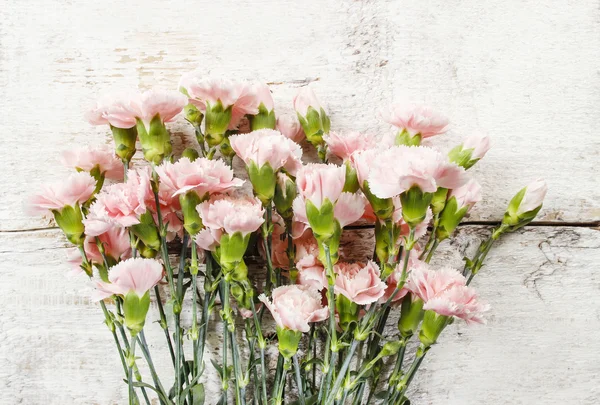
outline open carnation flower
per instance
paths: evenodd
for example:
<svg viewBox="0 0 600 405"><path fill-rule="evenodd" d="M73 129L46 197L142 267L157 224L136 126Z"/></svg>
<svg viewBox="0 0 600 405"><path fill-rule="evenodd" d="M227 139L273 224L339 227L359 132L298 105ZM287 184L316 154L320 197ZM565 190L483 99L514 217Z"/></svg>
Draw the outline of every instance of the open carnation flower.
<svg viewBox="0 0 600 405"><path fill-rule="evenodd" d="M302 141L305 136L301 125L298 119L295 115L281 115L277 117L276 129L286 137L291 140L298 143Z"/></svg>
<svg viewBox="0 0 600 405"><path fill-rule="evenodd" d="M85 147L81 147L69 150L63 152L61 162L67 167L74 168L81 171L91 172L95 170L97 174L113 180L122 180L124 171L123 165L122 161L117 158L113 150L105 146L97 148Z"/></svg>
<svg viewBox="0 0 600 405"><path fill-rule="evenodd" d="M377 301L383 296L386 289L386 284L380 278L380 270L378 265L374 261L369 261L366 265L358 263L338 263L334 266L334 270L336 277L334 291L339 294L343 295L351 301L359 305L367 305Z"/></svg>
<svg viewBox="0 0 600 405"><path fill-rule="evenodd" d="M31 197L30 201L29 210L32 214L40 214L44 215L53 211L60 210L67 206L72 207L85 202L92 196L96 187L96 180L86 172L72 173L64 180L48 185L42 186L41 191Z"/></svg>
<svg viewBox="0 0 600 405"><path fill-rule="evenodd" d="M332 131L328 134L323 136L324 141L328 146L330 153L346 161L355 152L362 151L374 148L378 144L378 140L375 136L355 131L340 133Z"/></svg>
<svg viewBox="0 0 600 405"><path fill-rule="evenodd" d="M411 136L420 135L422 139L445 133L448 129L449 122L447 118L434 110L430 107L418 104L404 103L399 103L391 106L381 112L382 119L402 131L406 130Z"/></svg>

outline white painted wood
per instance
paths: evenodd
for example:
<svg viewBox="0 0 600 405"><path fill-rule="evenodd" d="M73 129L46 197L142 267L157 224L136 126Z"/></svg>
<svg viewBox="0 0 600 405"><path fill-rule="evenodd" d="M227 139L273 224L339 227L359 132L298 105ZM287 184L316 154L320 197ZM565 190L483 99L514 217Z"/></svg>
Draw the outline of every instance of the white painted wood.
<svg viewBox="0 0 600 405"><path fill-rule="evenodd" d="M405 94L435 104L452 118L453 130L433 143L447 149L473 130L489 131L495 146L474 172L484 187L485 201L473 211L470 220L498 220L510 196L534 177L546 177L550 188L541 221L593 222L600 220L600 190L595 172L600 150L597 129L600 125L599 32L597 1L587 0L572 2L507 0L477 1L302 1L242 0L166 2L155 0L118 1L0 0L0 202L0 404L125 404L125 385L119 385L120 365L98 307L88 301L84 278L66 278L65 244L59 233L42 220L26 216L22 205L31 188L68 172L58 165L58 153L74 144L108 142L107 129L90 127L82 118L84 107L100 90L122 86L175 87L182 73L200 66L209 72L270 81L279 111L289 111L296 88L309 83L329 108L334 128L387 132L391 130L375 117L378 107ZM600 402L599 363L598 265L600 242L596 229L540 227L507 237L489 257L489 264L475 284L493 305L489 326L474 328L455 325L428 357L412 394L416 404L595 404ZM442 254L457 265L463 245L478 238L480 227L465 228L455 246L444 246ZM191 129L180 119L172 127L175 146L189 141ZM151 346L164 349L162 331L153 323L147 331ZM368 231L359 231L345 249L353 254L360 253ZM164 377L170 374L168 353L152 348ZM210 399L219 389L217 381L207 384ZM218 357L218 331L213 332L211 342Z"/></svg>

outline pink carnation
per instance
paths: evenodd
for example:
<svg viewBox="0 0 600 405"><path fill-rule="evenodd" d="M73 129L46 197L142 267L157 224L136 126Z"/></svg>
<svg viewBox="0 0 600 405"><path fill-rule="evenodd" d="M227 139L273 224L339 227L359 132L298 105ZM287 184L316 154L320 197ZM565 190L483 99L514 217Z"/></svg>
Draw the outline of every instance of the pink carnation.
<svg viewBox="0 0 600 405"><path fill-rule="evenodd" d="M64 166L88 172L98 167L100 171L106 178L116 180L122 180L124 173L123 163L116 156L113 149L106 146L98 148L82 147L64 151L61 159Z"/></svg>
<svg viewBox="0 0 600 405"><path fill-rule="evenodd" d="M271 256L273 265L278 268L287 269L289 268L289 259L287 254L288 244L284 226L276 222L274 217L274 224L272 237ZM314 254L318 256L318 247L317 242L311 232L304 232L301 236L295 239L292 236L293 242L293 247L295 254L295 258L297 261L308 255Z"/></svg>
<svg viewBox="0 0 600 405"><path fill-rule="evenodd" d="M538 179L533 182L527 186L525 194L521 202L517 211L517 215L519 215L533 210L542 205L544 199L547 192L547 186L546 182L542 179Z"/></svg>
<svg viewBox="0 0 600 405"><path fill-rule="evenodd" d="M316 95L310 87L306 86L301 88L293 99L293 103L295 111L302 117L306 117L309 107L311 107L320 113L320 110L323 108L321 104Z"/></svg>
<svg viewBox="0 0 600 405"><path fill-rule="evenodd" d="M375 163L379 158L387 149L381 148L378 147L366 150L360 150L352 153L350 157L350 161L354 169L356 170L359 183L360 188L364 187L364 182L368 180L371 171Z"/></svg>
<svg viewBox="0 0 600 405"><path fill-rule="evenodd" d="M334 216L340 224L342 228L359 220L363 215L365 211L365 208L368 204L366 198L360 193L355 193L343 192L335 203L334 212Z"/></svg>
<svg viewBox="0 0 600 405"><path fill-rule="evenodd" d="M104 233L98 236L86 236L83 246L87 257L90 262L104 265L102 256L98 248L96 239L99 239L104 247L105 255L117 261L125 260L131 256L131 246L128 231L124 228L112 227ZM70 261L78 267L83 262L80 254L75 249L76 253Z"/></svg>
<svg viewBox="0 0 600 405"><path fill-rule="evenodd" d="M455 286L466 286L466 280L464 276L455 269L447 267L437 270L433 270L427 263L418 261L412 267L407 283L407 287L412 293L416 295L426 303L431 299L437 296L447 290Z"/></svg>
<svg viewBox="0 0 600 405"><path fill-rule="evenodd" d="M178 115L187 104L187 98L182 94L176 91L156 89L152 89L139 94L136 98L135 104L135 110L136 116L148 126L151 121L158 113L162 122L169 122L173 120L176 115Z"/></svg>
<svg viewBox="0 0 600 405"><path fill-rule="evenodd" d="M475 133L466 139L463 144L463 149L473 149L471 156L471 159L479 159L483 158L490 148L491 144L490 137L479 133Z"/></svg>
<svg viewBox="0 0 600 405"><path fill-rule="evenodd" d="M345 160L349 159L354 152L367 150L375 147L378 142L377 138L373 136L355 131L350 131L342 134L333 131L322 137L327 144L330 152L341 159Z"/></svg>
<svg viewBox="0 0 600 405"><path fill-rule="evenodd" d="M96 181L88 172L80 172L71 174L65 179L49 185L42 186L40 192L32 196L29 203L29 211L33 214L45 214L55 210L60 210L66 206L74 206L78 204L85 203L93 194L96 187Z"/></svg>
<svg viewBox="0 0 600 405"><path fill-rule="evenodd" d="M447 118L427 106L406 103L391 106L380 113L383 119L400 130L406 130L412 136L420 134L422 138L426 138L445 133L448 129L449 122Z"/></svg>
<svg viewBox="0 0 600 405"><path fill-rule="evenodd" d="M183 157L175 163L166 161L156 168L161 184L172 192L172 196L177 196L188 192L193 189L200 197L204 197L207 193L212 194L225 192L235 187L239 187L243 184L243 180L234 178L233 170L221 160L211 160L204 158L199 158L192 162L187 158Z"/></svg>
<svg viewBox="0 0 600 405"><path fill-rule="evenodd" d="M334 289L337 294L342 294L351 301L359 305L367 305L378 301L383 295L386 289L386 284L380 278L380 270L377 264L370 260L366 265L355 263L338 263L334 266L334 270L337 275Z"/></svg>
<svg viewBox="0 0 600 405"><path fill-rule="evenodd" d="M229 140L232 148L240 158L249 166L253 161L259 168L268 162L275 172L283 167L287 171L294 176L302 166L301 158L302 154L302 150L299 145L287 138L277 131L269 129L261 129L245 134L229 136Z"/></svg>
<svg viewBox="0 0 600 405"><path fill-rule="evenodd" d="M415 147L395 146L380 154L375 162L369 175L369 183L372 193L380 198L389 198L398 195L414 186L418 187L424 192L434 193L440 187L451 189L456 188L464 184L467 180L464 169L449 161L439 152L430 148L421 146Z"/></svg>
<svg viewBox="0 0 600 405"><path fill-rule="evenodd" d="M259 295L259 300L264 303L271 313L278 327L306 333L310 330L309 323L322 321L328 318L328 308L322 306L321 299L321 295L314 289L308 286L296 285L280 286L273 290L271 301L263 294Z"/></svg>
<svg viewBox="0 0 600 405"><path fill-rule="evenodd" d="M136 126L136 104L138 92L134 91L125 91L123 92L108 93L100 96L94 106L84 114L86 118L92 125L111 125L115 127L126 129Z"/></svg>
<svg viewBox="0 0 600 405"><path fill-rule="evenodd" d="M86 234L92 236L100 235L115 226L120 227L128 227L139 223L139 217L147 211L146 200L153 197L148 171L144 169L138 169L129 171L127 182L110 185L97 195L97 199L91 206L87 217L84 221Z"/></svg>
<svg viewBox="0 0 600 405"><path fill-rule="evenodd" d="M472 178L468 183L458 188L451 190L448 196L448 200L453 197L456 198L458 210L467 206L469 211L473 206L475 204L481 200L481 187L477 181Z"/></svg>
<svg viewBox="0 0 600 405"><path fill-rule="evenodd" d="M286 137L295 142L299 143L304 139L305 135L301 125L296 115L281 115L277 117L277 121L276 128L280 132Z"/></svg>
<svg viewBox="0 0 600 405"><path fill-rule="evenodd" d="M327 287L328 283L324 267L322 263L318 259L318 251L313 254L310 254L303 257L297 261L296 266L298 273L297 283L301 285L309 286L319 291Z"/></svg>
<svg viewBox="0 0 600 405"><path fill-rule="evenodd" d="M202 248L206 250L214 250L219 243L221 236L225 233L231 235L238 231L244 236L257 230L261 226L264 221L264 210L260 201L255 198L235 198L227 196L220 196L204 202L196 207L206 229L199 232L196 238L196 243Z"/></svg>
<svg viewBox="0 0 600 405"><path fill-rule="evenodd" d="M327 198L331 203L335 203L340 196L344 187L346 174L344 166L338 166L331 164L316 164L312 163L307 165L298 171L296 182L301 196L306 200L311 201L319 209Z"/></svg>
<svg viewBox="0 0 600 405"><path fill-rule="evenodd" d="M485 323L483 313L489 310L490 306L486 303L479 301L478 295L474 289L463 285L455 285L432 298L427 301L423 307L424 310L431 310L442 316L455 317L463 319L468 323Z"/></svg>
<svg viewBox="0 0 600 405"><path fill-rule="evenodd" d="M163 267L161 263L154 259L136 258L131 258L120 263L112 267L109 272L109 282L97 282L97 288L96 299L99 300L115 295L126 296L130 291L141 297L160 282L163 276Z"/></svg>
<svg viewBox="0 0 600 405"><path fill-rule="evenodd" d="M265 83L261 82L257 82L252 85L252 90L255 96L255 103L258 108L262 103L268 111L272 111L274 108L274 103L272 95L269 86Z"/></svg>

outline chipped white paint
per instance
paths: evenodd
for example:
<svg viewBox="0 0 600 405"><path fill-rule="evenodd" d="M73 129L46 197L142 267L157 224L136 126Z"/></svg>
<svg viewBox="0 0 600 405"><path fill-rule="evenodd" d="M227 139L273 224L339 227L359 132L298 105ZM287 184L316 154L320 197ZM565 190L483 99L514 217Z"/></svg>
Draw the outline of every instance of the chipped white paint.
<svg viewBox="0 0 600 405"><path fill-rule="evenodd" d="M270 81L279 110L289 109L296 87L310 83L329 107L334 128L389 131L376 117L377 107L405 94L436 104L452 118L454 130L435 142L447 149L475 128L492 135L495 148L474 172L483 184L486 201L472 213L471 220L499 219L509 196L533 178L545 176L551 189L541 219L548 221L591 222L600 220L600 188L594 174L599 154L600 34L598 1L585 0L568 2L511 0L475 1L293 1L245 0L162 2L157 0L107 1L0 0L0 140L0 201L0 404L124 404L125 386L119 386L120 366L98 308L87 300L84 281L65 277L65 244L56 230L44 230L48 224L27 216L21 207L30 187L67 172L56 164L58 152L76 143L101 143L107 141L105 129L89 127L80 116L84 107L98 91L117 86L174 87L182 73L195 68ZM596 229L558 227L529 229L500 243L476 285L494 306L489 326L478 328L454 326L424 364L412 396L417 404L597 404L600 400L598 281L600 238ZM480 228L463 228L458 244L443 247L443 254L457 265L463 244L478 237ZM172 126L176 145L189 138L191 130L181 120ZM157 324L151 324L148 335L152 347L162 347L163 338ZM164 375L169 374L168 354L153 350ZM356 233L353 243L364 243L364 231ZM215 393L219 384L208 384ZM212 343L219 341L215 330Z"/></svg>

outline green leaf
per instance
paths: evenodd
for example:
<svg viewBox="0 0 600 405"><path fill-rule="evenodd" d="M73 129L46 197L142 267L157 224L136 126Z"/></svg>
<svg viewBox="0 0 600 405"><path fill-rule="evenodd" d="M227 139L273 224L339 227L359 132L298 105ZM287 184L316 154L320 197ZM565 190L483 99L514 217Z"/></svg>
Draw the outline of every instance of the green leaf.
<svg viewBox="0 0 600 405"><path fill-rule="evenodd" d="M214 359L212 359L210 360L213 366L217 371L221 379L222 381L223 379L223 370L222 366L217 363Z"/></svg>

